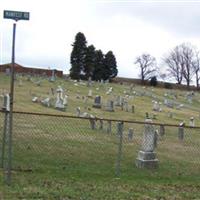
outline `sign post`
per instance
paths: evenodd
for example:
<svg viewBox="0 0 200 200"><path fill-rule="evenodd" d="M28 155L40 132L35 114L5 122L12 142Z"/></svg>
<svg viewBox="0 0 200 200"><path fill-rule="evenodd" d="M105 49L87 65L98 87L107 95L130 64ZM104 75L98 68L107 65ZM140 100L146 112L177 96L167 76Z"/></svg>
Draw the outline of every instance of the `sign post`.
<svg viewBox="0 0 200 200"><path fill-rule="evenodd" d="M13 111L14 93L14 74L15 56L15 44L16 26L16 22L19 20L29 20L29 12L22 12L16 11L4 10L4 18L7 19L11 19L16 21L13 24L13 30L12 49L12 62L11 69L10 88L10 102L9 121L9 129L7 137L6 135L7 141L8 150L7 160L8 158L6 169L4 170L5 172L6 177L5 178L6 183L9 185L11 184L11 179L12 161L12 142L13 124Z"/></svg>

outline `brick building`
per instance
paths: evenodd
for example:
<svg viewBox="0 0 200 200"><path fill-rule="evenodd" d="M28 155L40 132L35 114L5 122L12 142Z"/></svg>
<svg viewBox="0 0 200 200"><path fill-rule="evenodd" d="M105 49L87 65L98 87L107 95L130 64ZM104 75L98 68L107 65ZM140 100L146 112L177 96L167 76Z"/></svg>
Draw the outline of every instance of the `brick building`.
<svg viewBox="0 0 200 200"><path fill-rule="evenodd" d="M52 76L53 71L56 76L61 78L62 76L63 78L63 71L58 70L54 69L49 69L35 68L25 67L20 65L16 63L15 62L14 69L16 73L24 74L37 75L41 75ZM12 64L8 63L10 64L6 64L0 65L0 72L8 73L9 72L12 65Z"/></svg>

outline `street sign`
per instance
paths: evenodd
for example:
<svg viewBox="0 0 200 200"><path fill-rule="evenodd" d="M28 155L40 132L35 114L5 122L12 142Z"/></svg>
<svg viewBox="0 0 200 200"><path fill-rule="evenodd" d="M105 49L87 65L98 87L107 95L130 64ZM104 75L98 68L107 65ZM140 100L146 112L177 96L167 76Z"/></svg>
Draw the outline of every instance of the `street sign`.
<svg viewBox="0 0 200 200"><path fill-rule="evenodd" d="M29 20L29 12L22 12L16 11L4 10L4 18L8 19L12 19L17 21L20 20Z"/></svg>

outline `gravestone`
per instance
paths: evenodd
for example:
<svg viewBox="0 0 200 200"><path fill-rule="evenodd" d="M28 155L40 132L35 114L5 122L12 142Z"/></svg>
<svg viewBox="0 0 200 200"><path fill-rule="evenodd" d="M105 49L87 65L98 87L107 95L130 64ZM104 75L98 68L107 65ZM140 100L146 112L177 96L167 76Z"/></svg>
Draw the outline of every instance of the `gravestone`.
<svg viewBox="0 0 200 200"><path fill-rule="evenodd" d="M10 68L6 68L5 73L7 76L10 76L11 73Z"/></svg>
<svg viewBox="0 0 200 200"><path fill-rule="evenodd" d="M149 124L145 124L145 128L143 136L143 140L141 149L138 153L138 156L135 163L138 168L143 168L154 169L158 167L158 159L156 159L156 153L154 152L155 148L155 138L156 136L154 128L152 124L151 125L152 121L151 119L146 119L145 122L151 123Z"/></svg>
<svg viewBox="0 0 200 200"><path fill-rule="evenodd" d="M108 100L107 103L106 111L114 112L114 102L112 100Z"/></svg>
<svg viewBox="0 0 200 200"><path fill-rule="evenodd" d="M132 141L133 139L133 128L129 128L128 133L128 141Z"/></svg>
<svg viewBox="0 0 200 200"><path fill-rule="evenodd" d="M195 126L194 117L191 117L190 119L189 126L194 127Z"/></svg>
<svg viewBox="0 0 200 200"><path fill-rule="evenodd" d="M123 108L124 106L123 111L124 109L127 113L129 110L128 106L129 108L128 103L127 101L124 101Z"/></svg>
<svg viewBox="0 0 200 200"><path fill-rule="evenodd" d="M87 86L90 87L92 86L92 80L91 75L88 79Z"/></svg>
<svg viewBox="0 0 200 200"><path fill-rule="evenodd" d="M164 125L160 125L160 131L159 135L162 137L163 137L165 133L165 129Z"/></svg>
<svg viewBox="0 0 200 200"><path fill-rule="evenodd" d="M89 90L88 94L88 98L89 96L91 99L92 95L92 90Z"/></svg>
<svg viewBox="0 0 200 200"><path fill-rule="evenodd" d="M94 100L93 108L94 107L95 108L101 108L102 104L101 106L101 96L97 95Z"/></svg>
<svg viewBox="0 0 200 200"><path fill-rule="evenodd" d="M63 90L60 85L59 87L58 85L57 91L56 89L57 95L57 100L56 98L55 108L59 109L60 110L64 110L65 109L65 105L63 103Z"/></svg>
<svg viewBox="0 0 200 200"><path fill-rule="evenodd" d="M99 129L102 130L103 130L103 119L99 119Z"/></svg>
<svg viewBox="0 0 200 200"><path fill-rule="evenodd" d="M36 103L37 101L38 103L38 96L37 98L36 96L32 98L32 102Z"/></svg>
<svg viewBox="0 0 200 200"><path fill-rule="evenodd" d="M24 85L23 84L21 77L19 80L19 85L20 87Z"/></svg>
<svg viewBox="0 0 200 200"><path fill-rule="evenodd" d="M47 106L45 107L50 107L50 98L48 97L43 100L41 100L42 105Z"/></svg>
<svg viewBox="0 0 200 200"><path fill-rule="evenodd" d="M161 108L160 109L160 105L157 101L153 101L153 111L160 112Z"/></svg>
<svg viewBox="0 0 200 200"><path fill-rule="evenodd" d="M113 89L111 86L106 93L108 95L110 95L112 93Z"/></svg>
<svg viewBox="0 0 200 200"><path fill-rule="evenodd" d="M111 133L111 129L112 125L111 121L108 121L107 124L107 130L106 128L107 133Z"/></svg>
<svg viewBox="0 0 200 200"><path fill-rule="evenodd" d="M135 107L136 106L132 105L131 110L132 113L135 113Z"/></svg>
<svg viewBox="0 0 200 200"><path fill-rule="evenodd" d="M68 96L66 95L64 95L63 101L63 105L66 106L68 105Z"/></svg>
<svg viewBox="0 0 200 200"><path fill-rule="evenodd" d="M76 110L76 116L79 117L80 117L81 114L80 107L77 107Z"/></svg>
<svg viewBox="0 0 200 200"><path fill-rule="evenodd" d="M96 124L94 116L90 115L90 120L89 118L90 124L90 126L92 130L96 129Z"/></svg>
<svg viewBox="0 0 200 200"><path fill-rule="evenodd" d="M51 93L54 97L55 91L54 93L54 88L51 87Z"/></svg>
<svg viewBox="0 0 200 200"><path fill-rule="evenodd" d="M122 100L121 96L117 96L115 102L115 106L121 106L122 101L121 98Z"/></svg>

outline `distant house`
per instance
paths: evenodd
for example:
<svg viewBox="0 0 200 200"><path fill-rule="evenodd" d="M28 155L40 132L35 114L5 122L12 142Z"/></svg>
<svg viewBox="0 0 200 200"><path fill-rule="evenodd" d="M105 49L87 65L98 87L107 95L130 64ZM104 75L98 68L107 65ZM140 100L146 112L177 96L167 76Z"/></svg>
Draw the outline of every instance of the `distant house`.
<svg viewBox="0 0 200 200"><path fill-rule="evenodd" d="M25 67L16 63L15 62L14 69L16 73L18 73L22 74L37 75L45 75L50 77L50 75L51 77L54 70L54 75L56 75L58 77L63 77L63 71L58 70L54 69L49 69L35 68ZM12 64L10 63L8 64L6 64L0 65L0 72L8 73L10 71Z"/></svg>

